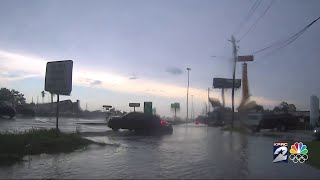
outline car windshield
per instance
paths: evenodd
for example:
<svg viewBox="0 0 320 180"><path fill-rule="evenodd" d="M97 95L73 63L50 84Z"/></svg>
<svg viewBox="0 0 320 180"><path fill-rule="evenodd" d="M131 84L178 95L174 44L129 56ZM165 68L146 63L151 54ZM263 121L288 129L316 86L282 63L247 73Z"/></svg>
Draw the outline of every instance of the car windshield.
<svg viewBox="0 0 320 180"><path fill-rule="evenodd" d="M320 107L319 103L320 89L320 0L27 0L0 0L0 179L46 178L69 179L320 179L320 132L316 131L320 126Z"/></svg>

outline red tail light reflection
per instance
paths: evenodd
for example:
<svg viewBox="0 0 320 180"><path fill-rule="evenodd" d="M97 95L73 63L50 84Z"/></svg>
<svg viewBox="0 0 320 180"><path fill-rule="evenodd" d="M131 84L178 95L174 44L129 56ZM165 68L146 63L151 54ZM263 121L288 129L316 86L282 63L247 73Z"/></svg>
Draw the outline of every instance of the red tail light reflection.
<svg viewBox="0 0 320 180"><path fill-rule="evenodd" d="M161 120L160 123L162 125L169 126L165 121Z"/></svg>

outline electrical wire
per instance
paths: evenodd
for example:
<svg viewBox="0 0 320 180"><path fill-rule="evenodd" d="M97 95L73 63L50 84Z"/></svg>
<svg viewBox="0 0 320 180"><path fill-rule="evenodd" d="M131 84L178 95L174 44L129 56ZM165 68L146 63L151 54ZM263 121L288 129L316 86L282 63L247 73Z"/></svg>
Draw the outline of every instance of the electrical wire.
<svg viewBox="0 0 320 180"><path fill-rule="evenodd" d="M262 0L256 0L252 7L251 8L248 14L242 22L240 23L239 28L237 28L236 32L234 32L235 35L239 33L239 32L243 26L250 18L260 4Z"/></svg>
<svg viewBox="0 0 320 180"><path fill-rule="evenodd" d="M275 0L272 0L270 4L263 13L251 26L245 34L241 37L239 41L241 41L253 28L264 16L270 8L272 5L274 1Z"/></svg>
<svg viewBox="0 0 320 180"><path fill-rule="evenodd" d="M319 17L310 23L297 33L283 41L279 41L272 44L266 47L254 52L253 54L257 54L266 50L277 46L277 45L281 45L281 44L283 45L279 47L273 51L272 52L279 50L291 44L292 43L305 32L309 28L316 22L320 19L320 17Z"/></svg>

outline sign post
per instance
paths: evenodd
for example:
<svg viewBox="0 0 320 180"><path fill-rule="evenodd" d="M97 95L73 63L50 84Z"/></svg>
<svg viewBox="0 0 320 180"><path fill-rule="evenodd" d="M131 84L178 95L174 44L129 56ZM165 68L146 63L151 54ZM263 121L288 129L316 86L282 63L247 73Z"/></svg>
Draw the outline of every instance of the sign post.
<svg viewBox="0 0 320 180"><path fill-rule="evenodd" d="M134 111L135 113L135 108L138 107L140 107L140 103L129 103L129 107L134 107Z"/></svg>
<svg viewBox="0 0 320 180"><path fill-rule="evenodd" d="M56 115L56 129L58 132L58 124L59 110L59 94L57 94L57 102Z"/></svg>
<svg viewBox="0 0 320 180"><path fill-rule="evenodd" d="M56 94L57 96L56 126L56 130L58 133L59 127L58 129L59 109L59 95L70 95L70 94L72 90L72 77L73 61L71 60L67 60L63 61L57 61L47 62L46 68L45 85L45 91L47 91L51 93L52 94Z"/></svg>
<svg viewBox="0 0 320 180"><path fill-rule="evenodd" d="M174 118L176 122L176 111L180 109L180 103L176 102L171 104L171 109L174 109L175 113L175 114Z"/></svg>

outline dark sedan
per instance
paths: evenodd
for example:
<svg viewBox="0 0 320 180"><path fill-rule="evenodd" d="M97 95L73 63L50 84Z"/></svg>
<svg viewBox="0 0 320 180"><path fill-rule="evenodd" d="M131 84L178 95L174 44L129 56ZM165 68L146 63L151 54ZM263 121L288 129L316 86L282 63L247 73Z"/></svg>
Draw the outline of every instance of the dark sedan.
<svg viewBox="0 0 320 180"><path fill-rule="evenodd" d="M151 114L149 114L138 112L132 112L125 115L120 118L112 118L108 120L108 127L109 127L115 131L119 130L120 129L124 129L133 130L138 133L145 133L149 134L158 133L172 133L173 131L172 125L167 122L163 120L159 117Z"/></svg>

